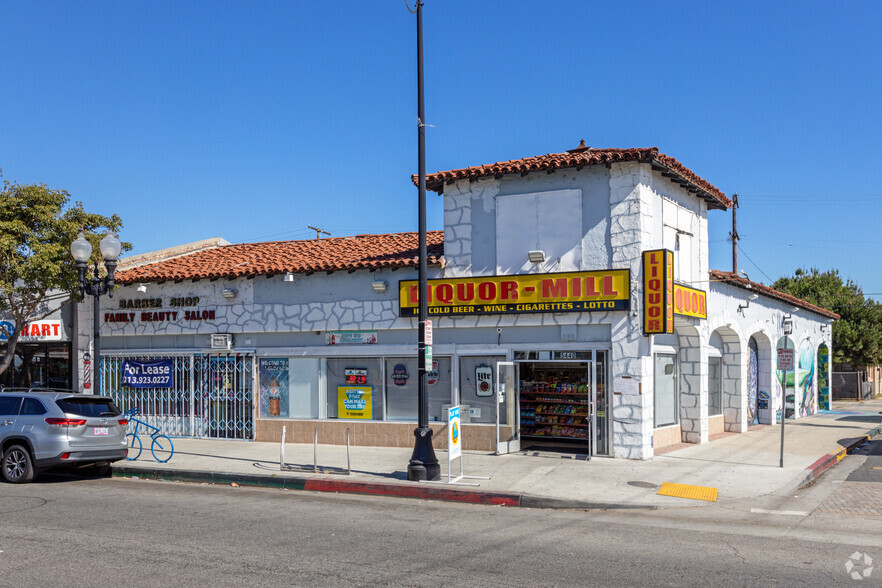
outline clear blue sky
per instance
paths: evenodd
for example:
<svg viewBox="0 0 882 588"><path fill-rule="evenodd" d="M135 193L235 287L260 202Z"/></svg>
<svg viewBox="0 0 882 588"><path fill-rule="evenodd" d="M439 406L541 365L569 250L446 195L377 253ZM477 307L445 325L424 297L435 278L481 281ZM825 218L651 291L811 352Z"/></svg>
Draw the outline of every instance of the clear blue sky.
<svg viewBox="0 0 882 588"><path fill-rule="evenodd" d="M417 169L415 20L402 0L281 2L96 1L58 2L0 0L0 164L7 179L65 189L89 211L120 214L125 224L121 237L139 253L215 236L238 242L310 238L309 223L339 235L416 230L416 190L408 179ZM424 15L428 164L429 172L567 150L583 139L594 147L658 146L728 194L739 193L740 266L756 281L768 283L801 267L837 268L869 293L882 293L882 187L877 150L881 133L882 47L878 32L882 11L880 2L642 2L426 0ZM731 269L730 213L710 213L711 268ZM442 227L440 198L429 193L429 229Z"/></svg>

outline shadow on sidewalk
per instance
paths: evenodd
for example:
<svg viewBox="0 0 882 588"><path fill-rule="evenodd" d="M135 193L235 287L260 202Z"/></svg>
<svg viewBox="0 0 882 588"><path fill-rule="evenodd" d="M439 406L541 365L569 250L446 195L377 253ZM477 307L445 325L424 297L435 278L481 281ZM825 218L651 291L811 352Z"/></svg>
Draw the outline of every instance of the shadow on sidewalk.
<svg viewBox="0 0 882 588"><path fill-rule="evenodd" d="M779 469L778 463L772 464L761 462L739 461L732 461L709 458L704 458L680 456L669 454L663 455L658 458L676 459L686 461L690 461L703 462L717 464L725 464L758 467L765 467Z"/></svg>

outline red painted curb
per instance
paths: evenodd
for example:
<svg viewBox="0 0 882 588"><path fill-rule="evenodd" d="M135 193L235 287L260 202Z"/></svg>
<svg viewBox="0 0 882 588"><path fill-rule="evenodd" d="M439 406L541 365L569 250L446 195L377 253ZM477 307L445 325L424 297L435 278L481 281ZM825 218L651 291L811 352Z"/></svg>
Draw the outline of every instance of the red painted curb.
<svg viewBox="0 0 882 588"><path fill-rule="evenodd" d="M816 478L829 469L848 454L856 447L865 441L871 438L868 434L856 439L846 447L843 447L835 453L827 454L806 468L806 470L812 472L812 479Z"/></svg>
<svg viewBox="0 0 882 588"><path fill-rule="evenodd" d="M836 455L841 455L837 451L837 454L827 454L806 468L807 470L811 471L813 477L817 477L834 465L840 460Z"/></svg>
<svg viewBox="0 0 882 588"><path fill-rule="evenodd" d="M487 492L463 490L424 485L409 486L394 484L383 484L320 479L310 479L306 481L304 489L308 491L335 492L429 499L433 500L454 501L478 504L484 504L510 506L520 506L521 496L516 494Z"/></svg>

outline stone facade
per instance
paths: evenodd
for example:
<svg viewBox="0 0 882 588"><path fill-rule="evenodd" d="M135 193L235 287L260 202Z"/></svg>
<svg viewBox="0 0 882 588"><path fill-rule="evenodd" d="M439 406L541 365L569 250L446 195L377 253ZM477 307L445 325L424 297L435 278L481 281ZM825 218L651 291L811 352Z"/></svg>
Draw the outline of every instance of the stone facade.
<svg viewBox="0 0 882 588"><path fill-rule="evenodd" d="M522 246L525 260L533 242L520 244L497 223L500 197L534 194L539 205L554 208L553 192L564 190L580 193L581 238L563 247L548 235L555 227L539 227L538 238L563 251L527 270L532 273L618 269L630 270L630 311L514 314L438 317L435 323L436 354L495 353L511 359L515 350L535 349L604 350L609 352L608 389L612 391L612 454L619 458L646 459L654 456L654 354L660 349L673 350L679 357L679 441L691 443L708 442L708 344L718 335L723 366L723 422L726 431L743 432L747 429L748 342L752 336L759 342L760 388L770 392L772 406L759 418L773 423L781 401L774 393L774 371L771 364L787 305L762 296L743 309L747 292L730 284L708 283L707 202L665 178L646 163L630 162L561 171L458 181L444 186L444 267L431 269L429 279L495 275L498 271L499 246ZM235 348L247 352L274 352L295 356L326 356L353 351L329 349L324 338L330 330L366 330L378 332L378 346L358 353L414 354L416 319L399 317L397 282L417 278L415 269L390 270L297 274L292 282L285 282L281 276L154 283L141 295L134 284L119 289L115 298L101 299L102 349L115 354L206 349L211 333L232 333ZM708 319L677 317L674 336L645 336L642 331L642 251L663 248L676 252L675 280L707 292ZM831 344L827 320L806 310L797 317L792 338L796 345L807 339L815 349L822 343ZM199 300L188 306L132 309L128 304L146 298ZM90 329L79 328L78 365L91 344ZM91 325L90 304L79 305L79 325ZM638 394L619 390L623 377L638 383ZM384 280L390 285L386 293L373 292L370 282ZM270 436L279 426L263 424Z"/></svg>

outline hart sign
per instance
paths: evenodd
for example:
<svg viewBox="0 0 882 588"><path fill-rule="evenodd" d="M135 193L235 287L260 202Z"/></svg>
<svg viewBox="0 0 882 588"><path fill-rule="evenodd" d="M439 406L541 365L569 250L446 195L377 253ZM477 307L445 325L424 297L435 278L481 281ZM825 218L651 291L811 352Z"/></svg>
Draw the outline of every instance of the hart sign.
<svg viewBox="0 0 882 588"><path fill-rule="evenodd" d="M62 320L41 320L26 323L21 327L19 341L23 342L46 341L61 341L63 338ZM2 321L7 330L14 333L15 325L12 321ZM8 339L2 329L0 332L0 341L5 341Z"/></svg>

